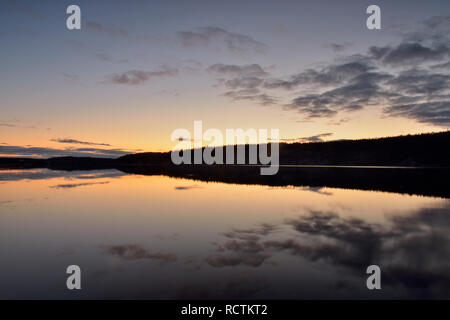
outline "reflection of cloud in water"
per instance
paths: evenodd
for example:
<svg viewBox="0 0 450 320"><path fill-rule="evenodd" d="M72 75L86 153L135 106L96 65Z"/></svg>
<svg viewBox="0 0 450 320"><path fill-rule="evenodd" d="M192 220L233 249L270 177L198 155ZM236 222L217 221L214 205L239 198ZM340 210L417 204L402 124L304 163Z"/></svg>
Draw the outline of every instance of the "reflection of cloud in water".
<svg viewBox="0 0 450 320"><path fill-rule="evenodd" d="M35 201L36 200L32 198L28 198L26 199L10 200L6 200L0 201L0 207L3 206L3 207L14 208L20 203L26 202L30 203Z"/></svg>
<svg viewBox="0 0 450 320"><path fill-rule="evenodd" d="M31 170L0 170L0 181L9 181L32 180L41 180L53 178L80 179L88 179L111 178L115 178L123 176L128 175L117 170L110 170L88 171L65 171L42 169L33 169Z"/></svg>
<svg viewBox="0 0 450 320"><path fill-rule="evenodd" d="M214 267L219 267L243 265L254 267L258 267L264 263L270 256L265 250L263 244L259 242L260 238L268 235L276 229L273 225L267 224L262 224L261 226L249 229L233 229L232 231L224 233L223 235L231 240L227 241L223 244L216 244L217 250L220 254L211 256L206 259L208 264ZM222 254L226 252L228 254Z"/></svg>
<svg viewBox="0 0 450 320"><path fill-rule="evenodd" d="M267 189L271 190L273 189L275 190L284 189L299 190L304 191L308 191L323 195L331 196L333 193L329 191L324 191L325 187L305 186L299 186L301 187L295 186L278 186L274 187L270 187Z"/></svg>
<svg viewBox="0 0 450 320"><path fill-rule="evenodd" d="M103 248L107 254L119 258L123 260L139 260L150 259L157 260L164 263L176 262L177 258L174 254L158 252L150 252L141 246L133 244L126 244L128 245L123 245L103 246Z"/></svg>
<svg viewBox="0 0 450 320"><path fill-rule="evenodd" d="M197 185L193 185L189 186L175 186L174 189L177 190L181 191L186 190L197 189L202 188L201 186Z"/></svg>
<svg viewBox="0 0 450 320"><path fill-rule="evenodd" d="M59 185L50 186L50 188L61 189L71 189L83 186L87 186L103 184L107 184L110 182L106 181L104 182L100 182L84 183L66 184L57 184Z"/></svg>
<svg viewBox="0 0 450 320"><path fill-rule="evenodd" d="M292 256L299 256L312 262L321 261L348 274L360 277L365 274L366 266L373 264L380 265L382 270L382 282L384 286L397 286L405 288L410 296L419 298L448 297L450 293L450 201L443 206L435 208L422 208L408 215L395 215L388 217L388 223L384 224L371 223L355 218L343 218L331 212L310 211L307 215L285 221L284 226L295 232L292 236L278 239L271 236L275 228L269 229L265 232L261 232L262 228L249 229L244 232L235 230L224 235L229 239L222 244L216 244L217 252L206 260L212 267L245 266L258 267L267 262L277 253L284 252Z"/></svg>

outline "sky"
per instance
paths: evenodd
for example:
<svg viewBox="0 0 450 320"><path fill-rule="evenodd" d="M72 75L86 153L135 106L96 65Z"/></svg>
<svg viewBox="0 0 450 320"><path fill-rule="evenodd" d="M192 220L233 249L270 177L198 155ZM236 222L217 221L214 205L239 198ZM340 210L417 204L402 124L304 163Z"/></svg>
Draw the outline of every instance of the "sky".
<svg viewBox="0 0 450 320"><path fill-rule="evenodd" d="M368 1L362 0L268 1L262 0L196 1L190 0L142 1L99 1L4 1L0 2L0 156L25 156L92 155L113 157L132 152L169 151L177 142L171 140L171 133L180 127L193 131L194 120L202 120L204 128L279 129L281 141L322 141L380 137L447 130L450 124L450 1ZM366 26L366 7L376 3L381 9L381 30L369 30ZM71 3L81 7L81 30L68 30L66 9Z"/></svg>

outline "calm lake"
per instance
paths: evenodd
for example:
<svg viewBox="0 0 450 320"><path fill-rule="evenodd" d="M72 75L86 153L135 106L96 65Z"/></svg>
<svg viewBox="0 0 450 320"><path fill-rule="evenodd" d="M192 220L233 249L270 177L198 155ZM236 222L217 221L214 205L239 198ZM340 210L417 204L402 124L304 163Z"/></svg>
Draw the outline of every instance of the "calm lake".
<svg viewBox="0 0 450 320"><path fill-rule="evenodd" d="M36 169L34 170L0 170L0 298L59 298L63 299L100 298L186 299L191 298L259 299L364 298L382 299L403 298L450 298L450 201L444 198L352 189L320 187L277 187L200 181L156 175L152 176L125 174L116 170L66 172ZM82 271L82 290L69 291L66 287L66 267L73 264L80 266ZM366 286L366 267L373 264L380 265L382 290L368 290Z"/></svg>

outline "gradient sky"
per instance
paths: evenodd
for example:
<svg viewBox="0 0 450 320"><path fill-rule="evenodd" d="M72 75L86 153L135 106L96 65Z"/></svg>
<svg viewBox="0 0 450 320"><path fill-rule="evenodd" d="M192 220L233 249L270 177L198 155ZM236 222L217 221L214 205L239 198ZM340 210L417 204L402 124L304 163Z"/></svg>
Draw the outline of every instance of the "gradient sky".
<svg viewBox="0 0 450 320"><path fill-rule="evenodd" d="M322 1L233 1L107 1L1 1L0 6L0 155L20 155L49 156L88 153L103 156L114 156L133 151L168 151L175 143L170 138L172 131L178 128L193 130L193 120L202 120L204 128L280 128L280 138L310 141L375 137L446 130L450 125L450 1ZM66 7L74 3L81 7L82 30L69 31L66 27ZM378 3L382 14L382 30L366 29L366 7Z"/></svg>

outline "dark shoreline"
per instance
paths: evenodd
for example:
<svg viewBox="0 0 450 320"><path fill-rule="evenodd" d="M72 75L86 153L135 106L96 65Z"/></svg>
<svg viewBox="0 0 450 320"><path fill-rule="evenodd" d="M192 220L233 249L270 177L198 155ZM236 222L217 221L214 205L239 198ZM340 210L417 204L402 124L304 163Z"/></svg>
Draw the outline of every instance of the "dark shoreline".
<svg viewBox="0 0 450 320"><path fill-rule="evenodd" d="M171 177L195 180L207 182L216 182L253 185L265 185L271 187L311 187L316 188L327 187L390 192L407 194L450 198L450 168L434 167L393 167L317 166L280 166L278 173L272 176L260 174L260 166L218 165L183 165L163 164L148 165L126 164L113 159L97 159L87 158L81 159L77 158L52 160L24 159L6 162L4 158L0 158L0 170L17 169L44 169L70 171L83 170L96 170L115 169L128 174L153 175L163 175Z"/></svg>

